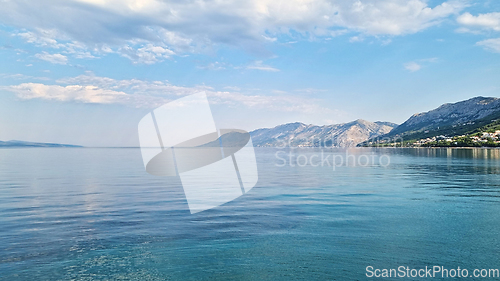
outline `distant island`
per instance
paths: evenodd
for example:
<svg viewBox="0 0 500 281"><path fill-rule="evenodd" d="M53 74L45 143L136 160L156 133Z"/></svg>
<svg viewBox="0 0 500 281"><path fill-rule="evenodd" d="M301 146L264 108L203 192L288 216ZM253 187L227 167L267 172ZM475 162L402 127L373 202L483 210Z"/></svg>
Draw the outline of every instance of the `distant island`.
<svg viewBox="0 0 500 281"><path fill-rule="evenodd" d="M82 147L84 146L74 145L65 144L51 143L45 143L31 142L15 140L12 140L8 141L0 141L0 148L3 147Z"/></svg>

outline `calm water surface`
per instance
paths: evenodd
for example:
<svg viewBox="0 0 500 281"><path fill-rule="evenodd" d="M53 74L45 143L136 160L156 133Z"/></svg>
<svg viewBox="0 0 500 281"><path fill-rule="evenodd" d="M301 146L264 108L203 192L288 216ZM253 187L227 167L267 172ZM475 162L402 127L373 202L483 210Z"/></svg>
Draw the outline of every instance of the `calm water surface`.
<svg viewBox="0 0 500 281"><path fill-rule="evenodd" d="M500 268L500 150L471 149L351 149L347 153L366 163L359 155L390 159L390 164L384 167L377 162L337 167L325 166L292 166L276 157L277 149L256 148L259 171L259 183L248 194L215 209L191 215L178 178L154 177L145 173L139 149L28 148L24 149L0 149L0 280L366 280L365 268L370 265L376 268L394 268L401 265L417 268L436 265L452 268ZM297 149L290 152L293 158L302 155L302 161L322 152L318 149ZM327 154L346 155L344 150L323 150Z"/></svg>

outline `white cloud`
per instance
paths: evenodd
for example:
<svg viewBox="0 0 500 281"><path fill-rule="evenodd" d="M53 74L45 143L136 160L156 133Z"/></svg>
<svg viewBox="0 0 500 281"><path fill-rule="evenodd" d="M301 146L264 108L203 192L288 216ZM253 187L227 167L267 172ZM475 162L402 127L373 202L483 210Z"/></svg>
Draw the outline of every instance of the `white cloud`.
<svg viewBox="0 0 500 281"><path fill-rule="evenodd" d="M0 78L13 79L26 79L31 78L31 76L23 75L25 74L21 74L17 73L19 74L0 74Z"/></svg>
<svg viewBox="0 0 500 281"><path fill-rule="evenodd" d="M3 24L27 29L17 34L27 41L41 47L55 48L81 58L89 58L112 52L116 52L136 63L153 63L161 61L175 54L190 52L199 52L218 44L237 46L247 50L260 51L264 44L272 44L279 35L286 35L296 40L317 37L331 37L349 32L353 32L366 36L394 36L415 33L435 25L452 15L459 13L466 5L464 1L456 0L448 1L434 7L429 7L426 0L301 0L279 1L272 0L238 1L234 0L220 1L129 0L123 1L114 0L106 1L102 0L58 1L54 2L21 0L14 1L4 0L0 12L0 20Z"/></svg>
<svg viewBox="0 0 500 281"><path fill-rule="evenodd" d="M95 76L90 72L80 76L57 80L58 85L47 85L39 83L25 83L0 88L15 93L20 99L39 99L66 102L98 103L105 104L122 104L135 107L148 107L153 108L180 97L196 93L204 90L210 98L211 102L217 104L224 104L230 106L244 106L250 108L262 108L277 111L307 113L328 112L329 110L318 105L318 101L310 98L306 99L291 95L269 95L247 94L229 91L218 91L206 86L184 87L172 85L166 81L148 81L135 79L123 80L116 80L111 78Z"/></svg>
<svg viewBox="0 0 500 281"><path fill-rule="evenodd" d="M82 59L93 59L97 58L97 57L93 55L89 52L80 52L76 54L75 53L75 58Z"/></svg>
<svg viewBox="0 0 500 281"><path fill-rule="evenodd" d="M456 31L463 32L475 32L474 28L475 29L480 29L489 30L500 31L500 13L493 13L479 14L478 16L474 16L467 12L458 17L457 20L458 23L464 26Z"/></svg>
<svg viewBox="0 0 500 281"><path fill-rule="evenodd" d="M405 63L404 66L405 69L410 71L413 72L417 71L421 69L421 65L415 62L408 62L410 63Z"/></svg>
<svg viewBox="0 0 500 281"><path fill-rule="evenodd" d="M59 43L55 38L63 39L63 34L57 34L57 31L53 29L45 29L35 28L35 32L27 31L14 34L24 39L26 42L34 44L40 47L49 47L59 49L65 45Z"/></svg>
<svg viewBox="0 0 500 281"><path fill-rule="evenodd" d="M484 31L500 31L500 12L490 13L480 14L475 16L469 13L465 13L461 15L457 18L457 22L464 26L456 30L459 32L466 32L478 34ZM493 39L488 39L477 42L476 45L482 47L486 50L493 52L500 53L500 38L491 38Z"/></svg>
<svg viewBox="0 0 500 281"><path fill-rule="evenodd" d="M421 59L414 61L409 62L404 64L403 65L405 69L411 72L415 72L420 70L423 66L429 65L429 64L438 62L439 60L438 58L434 57L430 58L427 58Z"/></svg>
<svg viewBox="0 0 500 281"><path fill-rule="evenodd" d="M198 66L199 69L210 70L222 70L226 69L226 65L225 63L216 61L217 62L208 63L210 64Z"/></svg>
<svg viewBox="0 0 500 281"><path fill-rule="evenodd" d="M240 91L241 89L241 88L234 86L225 86L224 89L235 91Z"/></svg>
<svg viewBox="0 0 500 281"><path fill-rule="evenodd" d="M350 37L349 40L350 43L360 42L364 41L364 38L361 36L352 36L354 37Z"/></svg>
<svg viewBox="0 0 500 281"><path fill-rule="evenodd" d="M156 46L151 44L147 44L146 46L136 49L131 47L127 45L119 50L119 53L123 56L130 59L134 63L154 64L155 63L166 59L175 54L174 52L166 48L160 46Z"/></svg>
<svg viewBox="0 0 500 281"><path fill-rule="evenodd" d="M23 74L9 74L3 73L5 74L0 74L0 78L7 79L26 80L30 79L31 80L50 80L49 78L45 77L38 77L30 76Z"/></svg>
<svg viewBox="0 0 500 281"><path fill-rule="evenodd" d="M208 94L216 103L223 104L236 105L240 104L250 108L263 108L275 111L293 112L304 113L314 113L327 112L330 110L317 105L314 101L292 96L274 96L252 95L246 95L239 93L220 91L207 92Z"/></svg>
<svg viewBox="0 0 500 281"><path fill-rule="evenodd" d="M275 72L279 72L280 70L276 68L266 65L264 65L262 61L256 61L246 67L247 69L251 69L264 71Z"/></svg>
<svg viewBox="0 0 500 281"><path fill-rule="evenodd" d="M438 24L444 19L451 15L455 14L462 10L465 6L464 1L451 1L445 2L433 8L427 6L427 1L412 0L408 1L388 0L390 1L341 1L339 14L341 19L341 25L348 28L361 31L363 33L373 35L398 35L415 33Z"/></svg>
<svg viewBox="0 0 500 281"><path fill-rule="evenodd" d="M24 83L17 85L8 87L7 89L16 93L17 96L22 99L41 99L61 101L77 101L87 103L122 103L130 96L125 93L116 91L101 89L94 86L88 86L72 85L64 87L57 85L48 85L37 83Z"/></svg>
<svg viewBox="0 0 500 281"><path fill-rule="evenodd" d="M135 79L130 79L118 80L106 77L95 76L93 73L89 72L84 75L57 80L56 82L63 85L88 85L95 86L99 88L126 92L130 94L139 95L146 97L160 97L166 100L175 99L179 97L195 93L201 91L211 90L211 88L206 86L184 87L172 85L167 81L150 81Z"/></svg>
<svg viewBox="0 0 500 281"><path fill-rule="evenodd" d="M425 62L432 63L438 62L439 59L437 57L433 57L431 58L427 58L418 60L421 62Z"/></svg>
<svg viewBox="0 0 500 281"><path fill-rule="evenodd" d="M61 54L50 54L46 52L42 52L42 53L35 54L35 57L42 60L55 64L59 64L66 65L68 60L67 57Z"/></svg>
<svg viewBox="0 0 500 281"><path fill-rule="evenodd" d="M330 36L333 37L340 36L345 34L349 32L349 30L347 29L337 29L339 30L334 30L329 33ZM327 38L330 39L332 38Z"/></svg>
<svg viewBox="0 0 500 281"><path fill-rule="evenodd" d="M481 41L476 43L476 45L481 46L487 50L498 53L500 53L500 38L497 38L493 39L489 39Z"/></svg>
<svg viewBox="0 0 500 281"><path fill-rule="evenodd" d="M324 89L310 88L306 88L302 89L297 89L293 91L303 94L309 95L317 93L323 93L328 91Z"/></svg>

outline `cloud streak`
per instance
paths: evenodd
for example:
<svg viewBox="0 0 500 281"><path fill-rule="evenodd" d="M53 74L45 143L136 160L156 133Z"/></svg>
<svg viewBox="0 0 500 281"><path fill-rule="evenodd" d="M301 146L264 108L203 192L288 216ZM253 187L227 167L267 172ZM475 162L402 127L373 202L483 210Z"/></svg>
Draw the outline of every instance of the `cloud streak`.
<svg viewBox="0 0 500 281"><path fill-rule="evenodd" d="M66 65L68 61L68 58L65 56L61 54L50 54L46 52L42 52L42 53L35 54L35 57L41 60L43 60L51 63L56 64Z"/></svg>
<svg viewBox="0 0 500 281"><path fill-rule="evenodd" d="M495 38L493 39L488 39L481 41L480 41L475 44L484 48L489 51L493 52L500 53L500 38Z"/></svg>
<svg viewBox="0 0 500 281"><path fill-rule="evenodd" d="M272 72L279 72L280 70L276 68L272 67L268 65L264 65L262 61L255 61L255 62L251 64L246 67L248 69L258 70Z"/></svg>
<svg viewBox="0 0 500 281"><path fill-rule="evenodd" d="M411 72L415 72L420 70L422 67L431 63L436 63L438 60L438 58L432 57L434 58L429 58L421 59L403 64L403 67L407 70Z"/></svg>
<svg viewBox="0 0 500 281"><path fill-rule="evenodd" d="M58 85L48 85L37 83L23 83L18 85L8 87L7 89L16 93L17 97L27 100L32 99L40 99L60 101L76 101L86 103L99 103L103 104L118 103L124 103L129 95L122 92L103 89L93 86L88 86L72 85L63 87Z"/></svg>
<svg viewBox="0 0 500 281"><path fill-rule="evenodd" d="M405 69L411 72L415 72L421 69L421 65L415 62L408 62L410 63L405 63L404 66Z"/></svg>
<svg viewBox="0 0 500 281"><path fill-rule="evenodd" d="M91 72L87 74L58 80L56 85L50 85L39 83L24 83L17 85L0 87L3 89L15 93L18 98L25 100L37 99L62 102L74 102L104 104L120 104L135 107L143 107L154 108L181 97L200 92L205 91L210 98L211 104L223 104L229 106L243 106L249 108L288 112L309 113L328 112L329 110L320 106L316 100L303 98L291 95L267 95L245 94L238 91L218 91L206 86L184 87L173 85L165 81L148 81L135 79L123 80L117 80L107 77L94 76Z"/></svg>

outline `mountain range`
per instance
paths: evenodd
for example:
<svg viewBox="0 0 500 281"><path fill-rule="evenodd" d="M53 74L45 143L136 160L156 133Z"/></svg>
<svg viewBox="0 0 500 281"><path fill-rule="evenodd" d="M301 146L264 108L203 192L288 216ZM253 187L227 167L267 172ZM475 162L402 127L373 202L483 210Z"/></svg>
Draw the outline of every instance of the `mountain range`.
<svg viewBox="0 0 500 281"><path fill-rule="evenodd" d="M329 147L352 147L371 138L388 133L395 128L397 124L386 122L373 122L360 119L349 123L321 126L311 125L307 125L299 122L286 124L271 128L258 129L250 132L254 146L262 147L287 146L312 147L318 147L322 146Z"/></svg>
<svg viewBox="0 0 500 281"><path fill-rule="evenodd" d="M391 140L414 140L442 135L451 136L473 133L479 131L483 128L500 128L500 99L491 97L475 97L468 100L444 104L437 108L426 112L414 114L410 118L400 125L388 122L371 122L359 119L348 123L322 126L308 125L301 123L291 123L277 126L273 128L260 129L250 132L254 146L283 146L316 147L320 146L331 147L345 147L362 146L374 141L382 139Z"/></svg>
<svg viewBox="0 0 500 281"><path fill-rule="evenodd" d="M491 97L476 97L463 101L444 104L437 108L426 112L415 114L399 126L387 134L379 136L379 139L383 138L394 140L413 140L427 138L441 135L452 136L474 133L487 126L491 127L498 123L500 119L500 99Z"/></svg>
<svg viewBox="0 0 500 281"><path fill-rule="evenodd" d="M273 128L263 128L249 132L255 147L277 147L282 146L305 147L343 147L366 146L380 140L399 141L409 141L444 135L449 137L485 131L500 130L500 98L486 97L475 97L464 101L444 104L435 109L425 112L414 114L401 125L389 122L372 122L360 119L348 123L319 126L297 122L280 125ZM0 141L0 147L80 147L75 145L51 143L42 143L11 140L13 141ZM240 146L242 142L246 142L244 134L232 133L222 137L212 144L218 146L222 141L227 147Z"/></svg>

